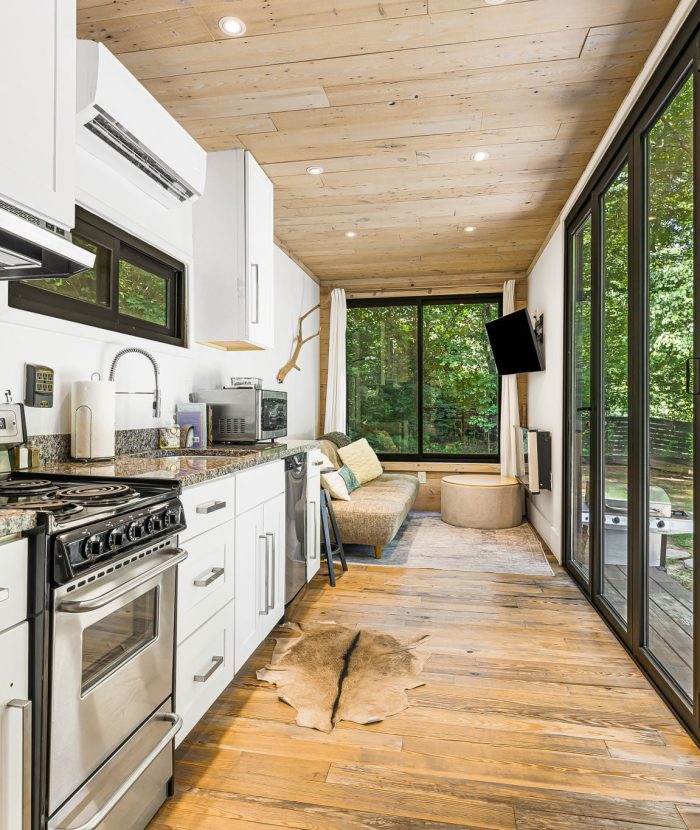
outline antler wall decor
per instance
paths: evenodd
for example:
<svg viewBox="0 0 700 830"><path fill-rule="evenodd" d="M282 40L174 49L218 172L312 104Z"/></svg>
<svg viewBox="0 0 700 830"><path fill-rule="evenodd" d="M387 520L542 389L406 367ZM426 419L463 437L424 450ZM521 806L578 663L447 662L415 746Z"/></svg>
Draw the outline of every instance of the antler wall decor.
<svg viewBox="0 0 700 830"><path fill-rule="evenodd" d="M288 373L293 369L300 371L300 367L297 364L297 360L304 344L309 341L320 335L320 327L318 331L306 338L303 337L303 320L321 307L319 303L300 317L298 323L298 330L295 338L295 342L291 358L279 371L277 375L277 381L282 385Z"/></svg>

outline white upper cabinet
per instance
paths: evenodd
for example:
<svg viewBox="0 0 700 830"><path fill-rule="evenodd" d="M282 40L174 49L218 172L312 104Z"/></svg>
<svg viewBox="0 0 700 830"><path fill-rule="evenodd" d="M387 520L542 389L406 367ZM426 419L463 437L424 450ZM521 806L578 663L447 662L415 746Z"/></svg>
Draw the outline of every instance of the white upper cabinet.
<svg viewBox="0 0 700 830"><path fill-rule="evenodd" d="M74 225L75 85L76 21L75 0L4 0L0 5L0 99L3 115L3 127L0 139L0 199L44 220L68 230Z"/></svg>
<svg viewBox="0 0 700 830"><path fill-rule="evenodd" d="M273 268L274 236L273 213L273 185L248 151L232 150L210 153L207 160L207 171L204 195L193 205L194 223L195 341L227 350L264 349L274 347L274 279Z"/></svg>

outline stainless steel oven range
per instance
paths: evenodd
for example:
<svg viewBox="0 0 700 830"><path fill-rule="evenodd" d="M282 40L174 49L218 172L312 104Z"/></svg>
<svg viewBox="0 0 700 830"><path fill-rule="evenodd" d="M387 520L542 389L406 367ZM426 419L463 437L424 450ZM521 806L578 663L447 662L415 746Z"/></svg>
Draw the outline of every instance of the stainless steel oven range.
<svg viewBox="0 0 700 830"><path fill-rule="evenodd" d="M178 482L149 480L85 479L15 473L0 480L0 516L4 507L30 507L39 511L41 530L34 542L33 559L35 563L31 592L33 729L32 752L24 752L25 759L33 758L31 819L24 826L45 830L143 830L173 786L173 739L182 721L173 708L173 680L177 566L188 554L177 546L178 534L185 527Z"/></svg>

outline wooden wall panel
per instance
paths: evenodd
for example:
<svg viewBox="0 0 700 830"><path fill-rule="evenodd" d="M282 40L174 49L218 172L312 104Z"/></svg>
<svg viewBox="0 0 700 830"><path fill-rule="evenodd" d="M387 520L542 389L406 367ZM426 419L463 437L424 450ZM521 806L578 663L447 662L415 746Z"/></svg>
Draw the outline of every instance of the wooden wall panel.
<svg viewBox="0 0 700 830"><path fill-rule="evenodd" d="M313 0L78 0L78 36L103 41L208 151L245 147L253 153L276 185L276 236L320 281L375 280L375 285L465 274L472 285L485 273L525 272L676 5L678 0L511 0L496 6L477 0L348 0L336 4ZM217 25L225 15L237 15L248 26L243 37L228 38ZM477 149L491 154L484 164L471 159ZM311 164L325 169L319 177L306 174ZM476 232L467 238L464 226L476 226Z"/></svg>

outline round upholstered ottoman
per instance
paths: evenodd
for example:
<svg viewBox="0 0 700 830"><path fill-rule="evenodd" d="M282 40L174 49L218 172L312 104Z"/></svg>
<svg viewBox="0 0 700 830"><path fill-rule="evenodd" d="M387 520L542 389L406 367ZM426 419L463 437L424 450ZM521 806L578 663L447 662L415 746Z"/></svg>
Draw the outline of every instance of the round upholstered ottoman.
<svg viewBox="0 0 700 830"><path fill-rule="evenodd" d="M521 524L523 510L521 485L515 478L493 475L464 474L444 477L441 482L441 515L444 522L457 526L484 529L500 529L514 527Z"/></svg>

